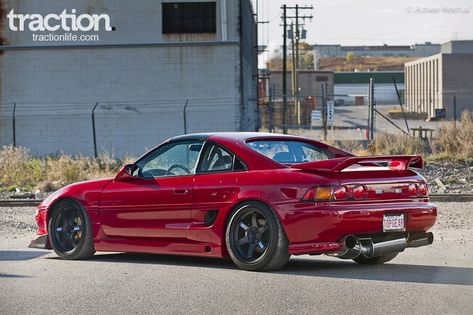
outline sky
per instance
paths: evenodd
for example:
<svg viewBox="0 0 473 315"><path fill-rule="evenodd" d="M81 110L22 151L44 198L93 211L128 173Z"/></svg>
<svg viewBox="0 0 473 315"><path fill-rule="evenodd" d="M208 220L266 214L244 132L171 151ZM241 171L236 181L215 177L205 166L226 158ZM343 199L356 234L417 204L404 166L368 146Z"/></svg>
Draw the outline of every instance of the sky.
<svg viewBox="0 0 473 315"><path fill-rule="evenodd" d="M320 0L316 1L306 0L253 0L254 10L257 7L259 21L268 21L269 24L259 24L259 45L268 45L270 52L282 44L281 7L284 4L291 6L297 5L302 6L313 6L314 10L300 10L301 14L314 15L312 21L306 20L307 42L313 44L372 45L407 45L429 41L435 43L443 43L453 39L473 39L473 0Z"/></svg>

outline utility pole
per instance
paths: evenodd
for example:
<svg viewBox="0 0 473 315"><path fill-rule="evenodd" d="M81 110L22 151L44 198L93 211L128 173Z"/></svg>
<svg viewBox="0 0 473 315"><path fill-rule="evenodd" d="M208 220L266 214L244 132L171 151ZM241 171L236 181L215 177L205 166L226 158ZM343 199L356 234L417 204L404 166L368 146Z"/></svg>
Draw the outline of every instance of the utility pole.
<svg viewBox="0 0 473 315"><path fill-rule="evenodd" d="M273 95L274 91L274 84L273 86L269 86L269 99L268 103L269 119L269 131L270 133L274 132L274 125L273 121L274 111L274 107L273 105L274 99Z"/></svg>
<svg viewBox="0 0 473 315"><path fill-rule="evenodd" d="M374 137L375 115L375 111L376 111L375 107L374 88L374 79L370 78L369 84L368 105L368 139L373 141Z"/></svg>
<svg viewBox="0 0 473 315"><path fill-rule="evenodd" d="M300 114L299 93L298 75L299 61L299 46L300 32L299 28L301 24L299 22L300 19L312 19L313 15L299 15L299 10L312 10L314 6L301 6L297 5L293 7L289 7L285 4L280 8L283 9L283 17L282 15L284 32L283 49L283 122L284 123L283 132L287 134L287 84L286 80L287 72L287 43L286 39L287 33L287 19L295 20L293 24L291 22L292 34L291 38L292 42L293 66L292 80L294 104L295 106L295 112L298 128L300 125ZM295 10L295 16L287 16L287 10ZM294 24L295 24L295 30L294 29Z"/></svg>
<svg viewBox="0 0 473 315"><path fill-rule="evenodd" d="M324 141L328 140L327 139L327 110L328 92L328 88L327 83L323 83L322 88L322 120L324 137Z"/></svg>
<svg viewBox="0 0 473 315"><path fill-rule="evenodd" d="M287 135L287 76L287 21L287 6L283 4L282 10L283 8L283 76L282 80L283 90L283 133Z"/></svg>
<svg viewBox="0 0 473 315"><path fill-rule="evenodd" d="M300 113L299 92L298 74L299 64L299 30L299 7L297 4L295 7L295 17L296 15L295 22L296 26L295 35L296 42L295 59L295 68L294 66L295 72L294 76L295 84L295 103L296 111L297 123L297 127L300 128ZM294 55L294 51L293 49L293 53Z"/></svg>
<svg viewBox="0 0 473 315"><path fill-rule="evenodd" d="M453 118L455 127L456 127L457 117L457 94L455 94L453 98Z"/></svg>

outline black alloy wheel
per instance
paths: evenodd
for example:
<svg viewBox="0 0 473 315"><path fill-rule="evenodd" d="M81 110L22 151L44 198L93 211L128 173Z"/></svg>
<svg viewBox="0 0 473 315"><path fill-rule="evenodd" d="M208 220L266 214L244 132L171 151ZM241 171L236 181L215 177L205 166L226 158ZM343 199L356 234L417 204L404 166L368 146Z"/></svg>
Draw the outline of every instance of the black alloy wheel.
<svg viewBox="0 0 473 315"><path fill-rule="evenodd" d="M61 258L68 259L80 259L87 258L93 255L95 251L93 245L92 230L90 220L85 210L75 201L65 200L58 203L52 210L48 226L50 242L54 250Z"/></svg>
<svg viewBox="0 0 473 315"><path fill-rule="evenodd" d="M232 213L226 232L226 244L231 258L238 267L247 270L273 270L281 268L289 260L288 245L287 238L278 219L274 213L264 205L256 202L249 202L240 206Z"/></svg>

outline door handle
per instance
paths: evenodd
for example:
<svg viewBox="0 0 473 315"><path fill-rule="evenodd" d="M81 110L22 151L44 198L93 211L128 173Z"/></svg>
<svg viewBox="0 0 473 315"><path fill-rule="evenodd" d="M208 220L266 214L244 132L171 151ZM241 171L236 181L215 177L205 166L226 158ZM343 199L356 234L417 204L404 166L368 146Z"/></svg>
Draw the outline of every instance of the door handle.
<svg viewBox="0 0 473 315"><path fill-rule="evenodd" d="M188 189L173 189L173 194L179 195L183 195L188 194Z"/></svg>

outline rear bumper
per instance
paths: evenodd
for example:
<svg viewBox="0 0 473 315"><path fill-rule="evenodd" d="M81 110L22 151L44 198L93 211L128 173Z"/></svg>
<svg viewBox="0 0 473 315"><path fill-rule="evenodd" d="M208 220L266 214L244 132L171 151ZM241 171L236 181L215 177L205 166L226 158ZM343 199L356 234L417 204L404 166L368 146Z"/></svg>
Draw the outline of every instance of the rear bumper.
<svg viewBox="0 0 473 315"><path fill-rule="evenodd" d="M46 234L44 235L38 235L32 240L28 246L30 248L47 249L51 249L49 242L48 235Z"/></svg>
<svg viewBox="0 0 473 315"><path fill-rule="evenodd" d="M435 223L437 215L437 210L436 206L428 202L381 203L350 204L346 202L342 203L311 204L307 205L298 204L296 210L284 211L283 221L286 233L290 243L289 250L291 254L328 253L340 250L339 240L343 237L349 235L364 235L383 234L383 218L385 214L403 213L405 217L406 234L425 232L429 230Z"/></svg>

